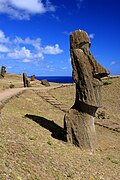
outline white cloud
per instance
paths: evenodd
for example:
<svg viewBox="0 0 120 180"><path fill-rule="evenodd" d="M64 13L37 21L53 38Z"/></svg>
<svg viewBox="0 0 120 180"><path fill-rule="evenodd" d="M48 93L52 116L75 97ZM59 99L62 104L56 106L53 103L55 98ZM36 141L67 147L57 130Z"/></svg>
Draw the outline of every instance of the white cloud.
<svg viewBox="0 0 120 180"><path fill-rule="evenodd" d="M116 61L111 61L110 65L112 65L116 64Z"/></svg>
<svg viewBox="0 0 120 180"><path fill-rule="evenodd" d="M1 29L0 31L0 43L3 42L1 43L5 43L9 41L9 38L6 38L4 33Z"/></svg>
<svg viewBox="0 0 120 180"><path fill-rule="evenodd" d="M8 69L12 69L12 66L7 66Z"/></svg>
<svg viewBox="0 0 120 180"><path fill-rule="evenodd" d="M71 65L71 60L72 62L71 58L71 56L68 60L68 61Z"/></svg>
<svg viewBox="0 0 120 180"><path fill-rule="evenodd" d="M41 57L42 57L43 54L55 54L53 55L59 54L63 52L62 48L61 50L58 44L53 45L55 46L48 45L44 47L41 46L41 40L40 38L34 39L26 38L23 40L22 38L18 37L17 36L14 40L14 43L21 44L28 44L34 46L34 47L38 52L36 55L36 56Z"/></svg>
<svg viewBox="0 0 120 180"><path fill-rule="evenodd" d="M35 39L31 39L28 37L23 40L21 37L17 37L14 39L14 43L19 44L26 44L34 46L37 50L40 50L41 43L41 39L39 38Z"/></svg>
<svg viewBox="0 0 120 180"><path fill-rule="evenodd" d="M95 35L96 34L92 33L90 35L89 33L89 38L92 39L94 39Z"/></svg>
<svg viewBox="0 0 120 180"><path fill-rule="evenodd" d="M0 52L5 53L5 52L9 52L10 50L4 45L0 44Z"/></svg>
<svg viewBox="0 0 120 180"><path fill-rule="evenodd" d="M37 14L41 14L45 13L49 11L55 11L55 6L53 6L51 2L48 0L46 0L46 1L45 5L42 1L43 0L0 0L0 13L4 13L9 15L12 18L22 20L24 19L29 20L31 15Z"/></svg>
<svg viewBox="0 0 120 180"><path fill-rule="evenodd" d="M62 33L68 36L73 32L69 32L65 31Z"/></svg>
<svg viewBox="0 0 120 180"><path fill-rule="evenodd" d="M46 54L55 54L53 55L58 54L59 54L63 52L63 50L61 50L58 44L55 44L55 46L49 46L49 45L45 47L43 51L45 55Z"/></svg>
<svg viewBox="0 0 120 180"><path fill-rule="evenodd" d="M42 52L38 51L38 52L34 54L34 58L37 59L42 59L40 60L44 59L44 56Z"/></svg>
<svg viewBox="0 0 120 180"><path fill-rule="evenodd" d="M64 70L67 70L67 67L63 67L60 69Z"/></svg>
<svg viewBox="0 0 120 180"><path fill-rule="evenodd" d="M32 39L28 37L24 39L23 40L20 36L19 38L18 36L12 39L8 37L7 39L3 31L0 30L0 35L1 39L0 46L0 50L1 54L0 55L0 59L8 59L21 60L23 62L31 62L36 61L36 62L44 59L44 55L46 54L51 55L56 55L62 53L63 51L59 46L59 44L52 45L46 45L44 48L41 43L41 39L40 38Z"/></svg>
<svg viewBox="0 0 120 180"><path fill-rule="evenodd" d="M46 9L41 1L35 0L22 0L24 1L19 0L15 1L17 0L11 0L10 2L12 6L18 9L28 11L26 12L33 13L43 13L47 10Z"/></svg>
<svg viewBox="0 0 120 180"><path fill-rule="evenodd" d="M27 63L30 62L32 61L29 59L23 59L22 63L23 62Z"/></svg>
<svg viewBox="0 0 120 180"><path fill-rule="evenodd" d="M26 49L26 47L22 47L21 49L14 49L13 52L8 53L8 57L12 59L19 59L28 58L32 58L32 55L29 49Z"/></svg>

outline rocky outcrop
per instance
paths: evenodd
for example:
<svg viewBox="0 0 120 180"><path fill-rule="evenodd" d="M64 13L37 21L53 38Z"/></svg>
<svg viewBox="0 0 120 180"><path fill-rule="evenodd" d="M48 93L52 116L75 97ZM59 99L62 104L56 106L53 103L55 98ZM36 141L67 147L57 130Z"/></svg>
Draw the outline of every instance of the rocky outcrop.
<svg viewBox="0 0 120 180"><path fill-rule="evenodd" d="M70 51L72 63L73 71L72 73L73 79L76 85L76 97L75 102L73 106L66 114L64 120L64 128L67 132L67 140L72 143L76 145L82 149L88 149L92 151L95 149L96 140L96 136L94 122L94 118L97 108L101 106L101 91L102 83L101 78L107 76L110 72L101 66L95 59L90 52L90 46L91 44L88 36L86 32L81 30L76 30L78 31L73 32L70 37Z"/></svg>

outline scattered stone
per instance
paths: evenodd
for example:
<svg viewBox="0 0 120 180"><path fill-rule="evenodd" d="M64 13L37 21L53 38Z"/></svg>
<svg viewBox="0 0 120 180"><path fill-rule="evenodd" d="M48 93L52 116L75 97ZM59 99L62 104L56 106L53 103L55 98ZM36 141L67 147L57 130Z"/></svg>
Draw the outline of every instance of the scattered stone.
<svg viewBox="0 0 120 180"><path fill-rule="evenodd" d="M78 31L73 32L70 37L70 51L72 63L73 71L72 75L74 81L76 85L76 97L75 102L73 106L65 115L64 120L64 129L66 130L67 134L67 141L73 144L74 144L82 149L87 149L92 151L95 149L96 143L96 135L94 121L95 113L97 109L101 106L101 88L103 84L101 80L101 78L107 76L110 72L101 66L95 59L90 52L90 46L91 44L88 36L86 32L81 30L76 30Z"/></svg>
<svg viewBox="0 0 120 180"><path fill-rule="evenodd" d="M23 75L23 79L24 87L30 87L30 82L27 77L27 75L24 71Z"/></svg>
<svg viewBox="0 0 120 180"><path fill-rule="evenodd" d="M98 111L96 115L97 118L100 119L106 119L106 116L105 111Z"/></svg>
<svg viewBox="0 0 120 180"><path fill-rule="evenodd" d="M51 86L50 85L50 83L45 79L43 80L41 80L41 84L47 87Z"/></svg>
<svg viewBox="0 0 120 180"><path fill-rule="evenodd" d="M101 120L105 119L109 119L109 115L107 115L105 111L97 111L95 117L98 119L103 119Z"/></svg>

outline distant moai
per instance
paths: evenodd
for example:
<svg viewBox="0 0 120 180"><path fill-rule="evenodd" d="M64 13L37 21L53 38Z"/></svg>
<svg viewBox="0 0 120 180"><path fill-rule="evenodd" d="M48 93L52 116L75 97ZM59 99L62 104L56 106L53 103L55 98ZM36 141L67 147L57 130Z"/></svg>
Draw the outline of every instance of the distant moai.
<svg viewBox="0 0 120 180"><path fill-rule="evenodd" d="M31 77L31 81L35 81L36 78L35 75L32 75Z"/></svg>
<svg viewBox="0 0 120 180"><path fill-rule="evenodd" d="M1 72L0 77L3 78L5 77L6 71L6 67L4 66L1 67Z"/></svg>
<svg viewBox="0 0 120 180"><path fill-rule="evenodd" d="M96 146L96 135L94 121L95 113L97 109L101 106L101 91L102 83L101 78L107 76L110 72L101 66L95 59L90 52L90 46L91 44L88 36L86 32L81 30L78 30L71 33L70 38L70 52L72 63L73 71L72 73L73 79L76 85L76 96L75 103L65 115L64 120L64 128L67 134L67 141L73 144L74 144L82 149L93 151L95 151L94 150Z"/></svg>
<svg viewBox="0 0 120 180"><path fill-rule="evenodd" d="M30 87L30 83L27 77L27 75L24 71L23 75L23 79L24 87Z"/></svg>

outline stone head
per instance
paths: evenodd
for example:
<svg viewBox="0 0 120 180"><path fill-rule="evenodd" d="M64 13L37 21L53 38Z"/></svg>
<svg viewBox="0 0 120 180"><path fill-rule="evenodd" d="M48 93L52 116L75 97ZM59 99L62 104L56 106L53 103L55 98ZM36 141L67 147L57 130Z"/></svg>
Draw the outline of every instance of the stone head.
<svg viewBox="0 0 120 180"><path fill-rule="evenodd" d="M70 49L78 49L89 48L91 44L90 41L90 40L87 33L85 31L81 30L77 30L73 32L72 33L70 36Z"/></svg>

